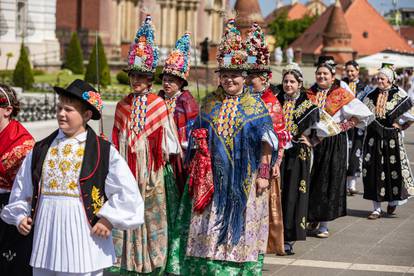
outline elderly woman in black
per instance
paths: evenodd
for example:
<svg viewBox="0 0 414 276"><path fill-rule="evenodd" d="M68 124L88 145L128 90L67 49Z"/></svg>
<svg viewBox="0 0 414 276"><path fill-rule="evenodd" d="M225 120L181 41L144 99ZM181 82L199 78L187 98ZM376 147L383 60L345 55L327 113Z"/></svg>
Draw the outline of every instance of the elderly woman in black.
<svg viewBox="0 0 414 276"><path fill-rule="evenodd" d="M381 68L377 76L377 88L365 97L364 102L375 115L375 121L366 128L366 136L364 144L363 172L364 194L364 198L373 201L373 210L367 219L378 219L381 215L381 202L388 201L387 214L392 216L397 206L406 202L408 196L414 195L414 183L412 174L403 141L403 136L402 131L410 126L414 121L414 115L409 112L413 105L411 100L405 92L395 84L395 72L390 68Z"/></svg>

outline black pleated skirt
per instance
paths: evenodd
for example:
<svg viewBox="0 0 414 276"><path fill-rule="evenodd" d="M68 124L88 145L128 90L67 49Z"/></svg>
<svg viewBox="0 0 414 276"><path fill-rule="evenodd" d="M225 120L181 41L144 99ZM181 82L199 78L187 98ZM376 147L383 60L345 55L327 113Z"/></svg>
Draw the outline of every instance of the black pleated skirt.
<svg viewBox="0 0 414 276"><path fill-rule="evenodd" d="M346 216L346 184L347 162L347 137L345 131L335 136L326 138L314 149L314 161L311 174L308 217L308 221L313 222L330 221L342 216Z"/></svg>
<svg viewBox="0 0 414 276"><path fill-rule="evenodd" d="M372 200L378 202L387 201L402 200L407 199L408 193L404 184L409 180L412 182L412 177L401 135L401 131L397 129L384 127L375 121L367 127L367 133L364 145L363 171L364 199Z"/></svg>
<svg viewBox="0 0 414 276"><path fill-rule="evenodd" d="M301 143L293 143L293 147L285 151L284 159L281 166L282 196L283 223L284 229L284 237L285 241L289 241L306 240L306 226L308 206L309 196L310 171L312 159L311 149L307 146Z"/></svg>

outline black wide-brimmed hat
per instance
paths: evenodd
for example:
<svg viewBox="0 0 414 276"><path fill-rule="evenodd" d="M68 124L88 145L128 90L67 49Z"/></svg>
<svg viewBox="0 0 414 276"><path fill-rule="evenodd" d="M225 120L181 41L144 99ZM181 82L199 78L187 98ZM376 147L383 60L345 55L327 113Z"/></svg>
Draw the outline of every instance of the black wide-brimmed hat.
<svg viewBox="0 0 414 276"><path fill-rule="evenodd" d="M99 120L101 117L101 113L103 105L101 97L99 93L88 83L80 79L76 79L66 88L57 87L53 87L56 93L63 96L70 97L78 99L86 105L88 109L92 111L93 114L92 117L93 120Z"/></svg>

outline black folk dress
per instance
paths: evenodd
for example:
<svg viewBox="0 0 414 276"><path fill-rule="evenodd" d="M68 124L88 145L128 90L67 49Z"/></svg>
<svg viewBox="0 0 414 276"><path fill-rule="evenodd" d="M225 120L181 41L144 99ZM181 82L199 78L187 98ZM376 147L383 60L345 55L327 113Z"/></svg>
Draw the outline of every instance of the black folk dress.
<svg viewBox="0 0 414 276"><path fill-rule="evenodd" d="M283 161L281 165L282 201L284 236L285 241L306 240L306 224L308 207L309 191L310 174L312 159L312 149L308 146L298 141L298 140L305 131L310 129L316 122L319 122L319 108L308 99L305 92L300 93L297 99L289 99L283 92L278 95L279 101L283 107L287 130L290 132L293 138L291 147L285 150Z"/></svg>
<svg viewBox="0 0 414 276"><path fill-rule="evenodd" d="M374 121L367 127L364 145L363 170L364 199L372 200L377 202L403 200L407 199L409 195L408 190L414 186L412 174L403 141L402 133L400 129L393 127L393 123L397 122L401 116L412 108L412 102L405 92L394 85L388 92L387 101L385 105L385 114L378 115L377 100L381 92L378 88L366 96L364 102L376 116Z"/></svg>
<svg viewBox="0 0 414 276"><path fill-rule="evenodd" d="M346 215L346 189L347 161L348 149L346 132L343 131L336 135L326 138L314 148L314 164L312 167L309 200L308 221L312 222L331 221L339 217ZM364 126L372 119L372 114L366 106L360 101L354 97L352 93L334 84L329 91L319 90L315 84L307 93L308 97L316 104L333 118L337 124L344 122L352 118L356 118L359 122L358 127Z"/></svg>

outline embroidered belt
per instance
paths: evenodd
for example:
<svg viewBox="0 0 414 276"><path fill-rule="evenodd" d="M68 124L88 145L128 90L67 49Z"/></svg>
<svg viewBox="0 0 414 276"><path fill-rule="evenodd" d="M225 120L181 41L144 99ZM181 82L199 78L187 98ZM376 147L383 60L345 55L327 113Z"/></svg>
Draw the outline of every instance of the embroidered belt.
<svg viewBox="0 0 414 276"><path fill-rule="evenodd" d="M71 197L78 198L81 196L78 194L79 195L67 193L61 192L42 192L42 195L60 196Z"/></svg>

